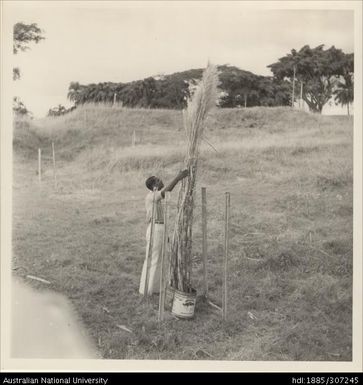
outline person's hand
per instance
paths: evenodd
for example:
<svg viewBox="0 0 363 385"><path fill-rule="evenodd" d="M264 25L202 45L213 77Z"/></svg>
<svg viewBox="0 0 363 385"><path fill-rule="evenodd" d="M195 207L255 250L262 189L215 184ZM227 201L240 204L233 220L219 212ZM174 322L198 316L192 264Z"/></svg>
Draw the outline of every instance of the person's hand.
<svg viewBox="0 0 363 385"><path fill-rule="evenodd" d="M180 171L178 175L178 179L181 180L187 176L189 175L189 170L187 169L183 169L185 170Z"/></svg>

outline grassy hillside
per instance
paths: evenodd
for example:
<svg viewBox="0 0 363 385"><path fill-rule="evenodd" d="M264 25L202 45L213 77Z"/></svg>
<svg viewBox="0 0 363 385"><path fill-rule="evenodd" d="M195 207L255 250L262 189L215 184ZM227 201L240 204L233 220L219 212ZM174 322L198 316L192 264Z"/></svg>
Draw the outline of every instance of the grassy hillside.
<svg viewBox="0 0 363 385"><path fill-rule="evenodd" d="M211 299L217 303L221 302L224 191L231 192L231 250L229 280L229 320L223 324L220 313L199 299L194 320L184 321L170 317L159 326L157 319L157 296L148 304L144 303L137 292L145 250L144 179L151 174L158 174L167 181L182 167L185 146L181 112L168 110L135 110L88 105L62 117L29 122L16 122L14 130L14 197L13 246L15 274L24 277L29 273L51 281L51 288L69 297L104 358L270 360L351 360L352 261L352 118L312 115L287 108L218 109L208 118L205 141L202 148L196 199L194 235L193 281L196 288L201 290L200 186L207 186L208 199L208 274ZM44 170L42 186L37 183L37 150L40 146L43 152ZM51 141L55 142L57 165L57 188L53 184L51 157ZM172 198L172 217L177 195L177 187ZM135 147L130 146L134 130L137 138ZM134 332L128 333L115 325L124 325Z"/></svg>

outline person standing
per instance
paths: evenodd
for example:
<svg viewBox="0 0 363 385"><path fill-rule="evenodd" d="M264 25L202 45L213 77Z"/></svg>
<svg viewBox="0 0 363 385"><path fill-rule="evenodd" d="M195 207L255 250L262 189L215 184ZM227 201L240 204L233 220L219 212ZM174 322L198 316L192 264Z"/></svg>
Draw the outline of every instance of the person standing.
<svg viewBox="0 0 363 385"><path fill-rule="evenodd" d="M187 169L179 172L177 176L165 187L163 181L159 178L155 176L152 176L147 179L145 183L149 191L146 197L145 202L147 227L146 236L146 254L142 270L139 289L139 293L145 295L146 286L146 280L148 281L148 294L159 293L160 287L161 260L162 254L164 227L164 217L162 203L162 199L165 198L165 193L173 190L177 183L186 177L189 173ZM155 205L154 218L153 238L151 242L151 229L153 212L153 205ZM147 280L147 268L150 243L152 247L149 264L149 276Z"/></svg>

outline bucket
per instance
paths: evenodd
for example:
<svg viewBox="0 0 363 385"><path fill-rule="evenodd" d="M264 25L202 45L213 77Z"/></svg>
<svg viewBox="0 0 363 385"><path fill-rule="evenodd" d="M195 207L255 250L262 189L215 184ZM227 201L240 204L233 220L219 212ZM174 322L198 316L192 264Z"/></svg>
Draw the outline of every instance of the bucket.
<svg viewBox="0 0 363 385"><path fill-rule="evenodd" d="M192 289L191 293L182 292L175 289L174 299L171 313L180 318L193 318L194 314L196 299L196 290Z"/></svg>
<svg viewBox="0 0 363 385"><path fill-rule="evenodd" d="M175 288L171 286L167 286L165 294L165 305L164 303L165 310L171 310L172 308L173 303L174 299L175 292Z"/></svg>

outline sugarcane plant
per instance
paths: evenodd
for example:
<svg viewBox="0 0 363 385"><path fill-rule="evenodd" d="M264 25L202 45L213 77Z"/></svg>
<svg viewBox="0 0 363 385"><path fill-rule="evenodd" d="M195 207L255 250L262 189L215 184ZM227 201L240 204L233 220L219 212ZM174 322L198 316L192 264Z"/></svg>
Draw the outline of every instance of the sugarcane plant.
<svg viewBox="0 0 363 385"><path fill-rule="evenodd" d="M216 105L217 97L218 71L216 67L209 63L203 74L202 78L192 97L188 100L187 107L183 112L183 117L184 125L187 141L187 153L184 161L184 165L189 171L188 177L182 180L179 192L177 206L177 212L171 244L171 258L170 285L179 290L187 293L191 291L192 249L192 231L195 187L196 183L199 150L202 139L205 126L205 122L208 112Z"/></svg>

